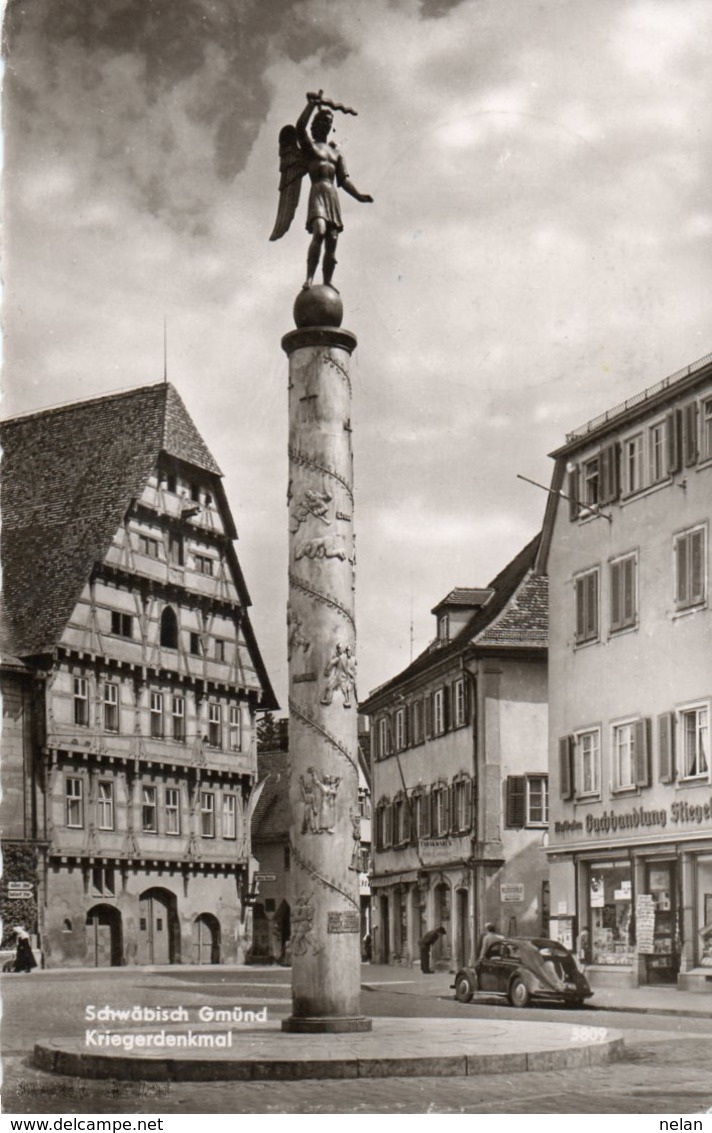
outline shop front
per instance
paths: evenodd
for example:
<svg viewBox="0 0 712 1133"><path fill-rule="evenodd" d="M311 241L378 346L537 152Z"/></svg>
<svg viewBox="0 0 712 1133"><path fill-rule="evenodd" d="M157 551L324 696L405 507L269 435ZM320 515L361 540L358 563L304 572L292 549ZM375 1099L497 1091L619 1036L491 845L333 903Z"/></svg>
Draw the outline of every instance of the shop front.
<svg viewBox="0 0 712 1133"><path fill-rule="evenodd" d="M552 854L550 861L557 923L565 922L567 915L576 926L576 942L584 941L588 973L592 986L623 986L666 985L712 993L712 841L690 839L672 843L650 843L617 847L609 844L598 849L572 850L567 854Z"/></svg>

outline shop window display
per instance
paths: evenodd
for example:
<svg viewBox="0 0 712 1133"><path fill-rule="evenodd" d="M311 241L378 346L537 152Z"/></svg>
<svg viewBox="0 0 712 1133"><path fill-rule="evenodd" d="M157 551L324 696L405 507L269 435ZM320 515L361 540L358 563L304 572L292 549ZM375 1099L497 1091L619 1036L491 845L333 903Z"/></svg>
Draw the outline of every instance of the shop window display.
<svg viewBox="0 0 712 1133"><path fill-rule="evenodd" d="M589 900L592 958L593 964L611 966L632 965L634 959L632 885L631 868L629 863L601 863L591 865L589 875Z"/></svg>

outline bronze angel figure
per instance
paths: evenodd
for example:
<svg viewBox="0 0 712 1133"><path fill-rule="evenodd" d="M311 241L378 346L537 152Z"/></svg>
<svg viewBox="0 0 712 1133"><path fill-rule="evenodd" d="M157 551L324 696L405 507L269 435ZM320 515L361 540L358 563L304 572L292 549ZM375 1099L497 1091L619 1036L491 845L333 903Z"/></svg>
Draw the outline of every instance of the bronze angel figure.
<svg viewBox="0 0 712 1133"><path fill-rule="evenodd" d="M278 240L288 231L297 209L303 176L308 173L311 181L306 228L311 235L307 258L307 275L303 290L311 287L323 251L323 281L326 286L331 285L335 267L338 236L343 229L337 186L362 203L371 203L374 198L358 191L350 180L342 154L338 146L327 139L333 123L333 110L356 115L355 111L323 97L323 91L307 93L307 104L295 126L287 125L279 133L280 168L279 203L275 225L269 240Z"/></svg>

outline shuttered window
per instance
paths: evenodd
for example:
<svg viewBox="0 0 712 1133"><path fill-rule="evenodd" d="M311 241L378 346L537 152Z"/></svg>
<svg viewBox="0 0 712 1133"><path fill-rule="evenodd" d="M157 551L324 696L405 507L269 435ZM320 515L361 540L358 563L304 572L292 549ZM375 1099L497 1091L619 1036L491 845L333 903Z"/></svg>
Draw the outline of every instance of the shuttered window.
<svg viewBox="0 0 712 1133"><path fill-rule="evenodd" d="M683 455L685 465L689 467L695 464L698 458L698 407L696 402L691 402L684 406L682 411L683 429Z"/></svg>
<svg viewBox="0 0 712 1133"><path fill-rule="evenodd" d="M618 724L612 728L613 789L624 790L636 786L635 747L636 728L634 722Z"/></svg>
<svg viewBox="0 0 712 1133"><path fill-rule="evenodd" d="M701 455L704 459L708 459L712 458L712 398L708 398L702 404L702 421L701 428L702 436Z"/></svg>
<svg viewBox="0 0 712 1133"><path fill-rule="evenodd" d="M596 728L586 732L578 733L576 737L577 765L577 788L576 792L578 797L595 796L600 794L600 730Z"/></svg>
<svg viewBox="0 0 712 1133"><path fill-rule="evenodd" d="M665 456L665 422L658 422L650 427L648 431L648 452L649 476L651 484L658 483L667 476L667 462Z"/></svg>
<svg viewBox="0 0 712 1133"><path fill-rule="evenodd" d="M562 800L568 800L572 798L574 789L573 768L573 762L574 740L572 736L568 735L560 738L559 743L559 784L560 796Z"/></svg>
<svg viewBox="0 0 712 1133"><path fill-rule="evenodd" d="M649 740L650 727L648 719L641 719L635 723L634 738L634 773L636 787L650 787L651 779Z"/></svg>
<svg viewBox="0 0 712 1133"><path fill-rule="evenodd" d="M453 727L457 728L464 726L467 722L466 685L463 677L454 683L452 687Z"/></svg>
<svg viewBox="0 0 712 1133"><path fill-rule="evenodd" d="M568 468L567 487L567 493L569 505L569 517L571 521L577 520L579 513L579 470L577 465L573 465Z"/></svg>
<svg viewBox="0 0 712 1133"><path fill-rule="evenodd" d="M599 572L597 568L575 578L575 637L577 644L597 639L599 634L598 615Z"/></svg>
<svg viewBox="0 0 712 1133"><path fill-rule="evenodd" d="M710 764L709 731L709 707L705 705L681 711L679 720L682 772L685 778L701 778L706 780L709 776Z"/></svg>
<svg viewBox="0 0 712 1133"><path fill-rule="evenodd" d="M620 494L619 471L619 461L620 447L618 442L614 442L601 450L599 456L600 478L600 502L604 504L615 501Z"/></svg>
<svg viewBox="0 0 712 1133"><path fill-rule="evenodd" d="M661 783L671 783L675 780L674 721L674 714L669 712L658 715L658 778Z"/></svg>
<svg viewBox="0 0 712 1133"><path fill-rule="evenodd" d="M634 554L615 561L610 564L610 629L614 631L635 625L637 620L637 558Z"/></svg>
<svg viewBox="0 0 712 1133"><path fill-rule="evenodd" d="M682 439L681 416L680 410L671 410L666 419L667 455L668 473L674 473L679 471L682 465Z"/></svg>
<svg viewBox="0 0 712 1133"><path fill-rule="evenodd" d="M675 536L675 600L678 609L702 603L705 599L706 591L706 531L703 526Z"/></svg>
<svg viewBox="0 0 712 1133"><path fill-rule="evenodd" d="M525 824L526 802L526 776L508 776L506 782L506 826L510 828L522 828Z"/></svg>

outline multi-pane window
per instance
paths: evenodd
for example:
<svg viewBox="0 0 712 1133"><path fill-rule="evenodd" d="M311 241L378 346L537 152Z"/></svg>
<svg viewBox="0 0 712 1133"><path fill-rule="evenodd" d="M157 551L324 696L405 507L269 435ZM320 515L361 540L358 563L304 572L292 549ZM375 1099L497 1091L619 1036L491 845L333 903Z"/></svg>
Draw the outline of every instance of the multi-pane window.
<svg viewBox="0 0 712 1133"><path fill-rule="evenodd" d="M380 848L384 848L389 847L392 843L392 827L393 811L391 802L384 802L379 804L377 811L377 832L378 844Z"/></svg>
<svg viewBox="0 0 712 1133"><path fill-rule="evenodd" d="M104 704L104 727L106 731L113 732L118 732L119 728L119 685L112 682L105 682L103 696Z"/></svg>
<svg viewBox="0 0 712 1133"><path fill-rule="evenodd" d="M449 793L447 786L436 786L433 791L433 800L434 822L435 828L432 833L436 836L447 834L449 829L448 798Z"/></svg>
<svg viewBox="0 0 712 1133"><path fill-rule="evenodd" d="M701 429L702 427L702 447L701 449L703 458L712 458L712 398L708 398L703 401L701 408L702 414Z"/></svg>
<svg viewBox="0 0 712 1133"><path fill-rule="evenodd" d="M578 796L596 795L600 793L600 731L597 729L581 733L577 736L578 758Z"/></svg>
<svg viewBox="0 0 712 1133"><path fill-rule="evenodd" d="M71 827L78 828L83 826L83 783L80 778L68 777L65 782L66 820L66 826Z"/></svg>
<svg viewBox="0 0 712 1133"><path fill-rule="evenodd" d="M221 748L222 744L222 714L221 705L210 701L208 708L208 743L210 747L217 748Z"/></svg>
<svg viewBox="0 0 712 1133"><path fill-rule="evenodd" d="M666 477L667 471L665 449L666 434L664 421L651 426L648 432L650 483L657 483Z"/></svg>
<svg viewBox="0 0 712 1133"><path fill-rule="evenodd" d="M599 592L599 572L597 568L578 576L575 580L575 636L577 644L597 639L599 632L598 596Z"/></svg>
<svg viewBox="0 0 712 1133"><path fill-rule="evenodd" d="M237 828L236 820L237 816L236 797L234 794L224 794L222 801L222 827L223 837L227 839L235 839Z"/></svg>
<svg viewBox="0 0 712 1133"><path fill-rule="evenodd" d="M165 790L165 834L176 835L180 834L180 793L178 788L167 787Z"/></svg>
<svg viewBox="0 0 712 1133"><path fill-rule="evenodd" d="M405 709L401 708L396 711L395 718L395 742L397 751L402 751L405 746Z"/></svg>
<svg viewBox="0 0 712 1133"><path fill-rule="evenodd" d="M178 741L184 741L186 736L185 719L185 698L182 696L172 695L172 728L173 738Z"/></svg>
<svg viewBox="0 0 712 1133"><path fill-rule="evenodd" d="M422 700L416 700L412 706L412 738L411 742L414 744L420 744L423 740L423 704Z"/></svg>
<svg viewBox="0 0 712 1133"><path fill-rule="evenodd" d="M226 662L228 659L228 640L217 638L214 643L214 652L215 660L221 662Z"/></svg>
<svg viewBox="0 0 712 1133"><path fill-rule="evenodd" d="M229 709L228 736L228 746L230 751L238 752L242 750L242 732L241 709L239 705L232 705Z"/></svg>
<svg viewBox="0 0 712 1133"><path fill-rule="evenodd" d="M407 804L404 796L398 796L393 803L393 843L397 846L403 845L407 840L407 812L406 808Z"/></svg>
<svg viewBox="0 0 712 1133"><path fill-rule="evenodd" d="M98 828L102 830L114 830L114 806L113 783L109 781L99 781L97 788L97 820Z"/></svg>
<svg viewBox="0 0 712 1133"><path fill-rule="evenodd" d="M215 797L212 792L202 791L200 797L200 808L201 836L209 838L215 838Z"/></svg>
<svg viewBox="0 0 712 1133"><path fill-rule="evenodd" d="M144 785L142 788L142 828L144 832L157 833L157 789L153 786Z"/></svg>
<svg viewBox="0 0 712 1133"><path fill-rule="evenodd" d="M434 735L439 735L443 734L445 729L444 712L444 689L438 689L433 693L432 700L433 724L433 731Z"/></svg>
<svg viewBox="0 0 712 1133"><path fill-rule="evenodd" d="M211 557L195 553L194 558L195 568L198 573L209 576L213 576L213 567L214 561Z"/></svg>
<svg viewBox="0 0 712 1133"><path fill-rule="evenodd" d="M448 613L444 613L439 616L437 625L438 627L438 639L441 641L445 641L449 640L450 632L450 621Z"/></svg>
<svg viewBox="0 0 712 1133"><path fill-rule="evenodd" d="M381 758L390 754L390 743L389 722L387 717L382 717L378 723L378 751Z"/></svg>
<svg viewBox="0 0 712 1133"><path fill-rule="evenodd" d="M706 581L706 532L704 527L699 527L676 536L674 541L675 559L675 599L678 608L684 608L704 602Z"/></svg>
<svg viewBox="0 0 712 1133"><path fill-rule="evenodd" d="M116 611L111 611L111 630L112 634L129 638L133 638L133 619L132 615Z"/></svg>
<svg viewBox="0 0 712 1133"><path fill-rule="evenodd" d="M709 739L709 709L706 705L682 711L680 715L680 726L682 750L682 773L685 778L707 778L709 774L710 762Z"/></svg>
<svg viewBox="0 0 712 1133"><path fill-rule="evenodd" d="M526 776L526 826L548 825L548 776Z"/></svg>
<svg viewBox="0 0 712 1133"><path fill-rule="evenodd" d="M89 723L88 685L86 678L75 677L73 684L74 690L73 694L74 708L74 724L83 726Z"/></svg>
<svg viewBox="0 0 712 1133"><path fill-rule="evenodd" d="M454 709L454 721L455 727L463 726L466 722L465 680L461 678L455 682L453 691Z"/></svg>
<svg viewBox="0 0 712 1133"><path fill-rule="evenodd" d="M635 786L635 727L633 723L626 723L613 727L612 755L613 759L613 789L623 789Z"/></svg>
<svg viewBox="0 0 712 1133"><path fill-rule="evenodd" d="M162 738L164 734L164 709L163 694L159 692L151 692L150 697L150 733L153 738Z"/></svg>
<svg viewBox="0 0 712 1133"><path fill-rule="evenodd" d="M160 556L159 545L159 540L143 535L139 535L138 540L138 548L140 553L157 560Z"/></svg>
<svg viewBox="0 0 712 1133"><path fill-rule="evenodd" d="M614 631L635 625L637 620L637 557L632 554L610 563L610 629Z"/></svg>
<svg viewBox="0 0 712 1133"><path fill-rule="evenodd" d="M600 502L599 458L597 457L583 464L583 496L582 503L595 506Z"/></svg>
<svg viewBox="0 0 712 1133"><path fill-rule="evenodd" d="M639 433L627 439L624 443L624 462L626 489L629 494L639 491L644 486L643 467L643 434Z"/></svg>
<svg viewBox="0 0 712 1133"><path fill-rule="evenodd" d="M469 779L462 779L456 781L453 786L453 829L457 831L463 831L469 828L470 822L470 809L469 805L470 783Z"/></svg>
<svg viewBox="0 0 712 1133"><path fill-rule="evenodd" d="M97 866L92 868L92 891L94 896L115 896L115 872L113 867Z"/></svg>

